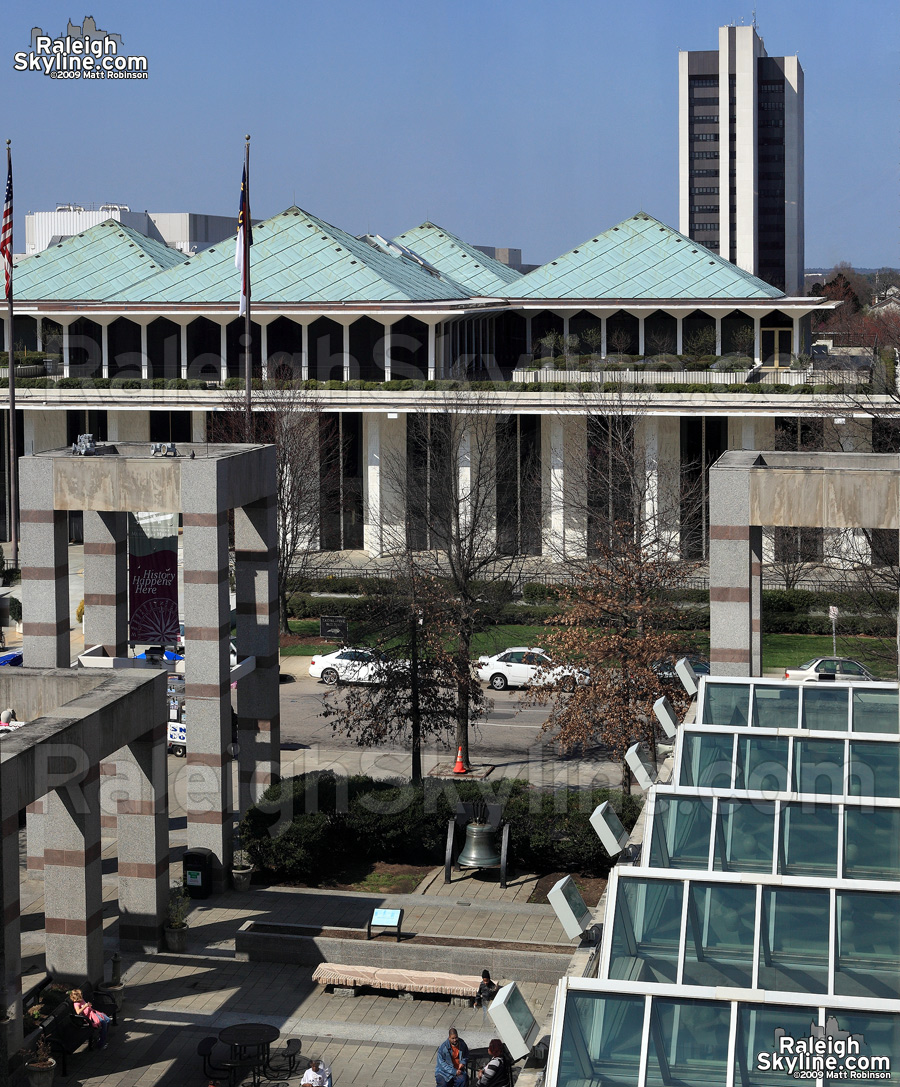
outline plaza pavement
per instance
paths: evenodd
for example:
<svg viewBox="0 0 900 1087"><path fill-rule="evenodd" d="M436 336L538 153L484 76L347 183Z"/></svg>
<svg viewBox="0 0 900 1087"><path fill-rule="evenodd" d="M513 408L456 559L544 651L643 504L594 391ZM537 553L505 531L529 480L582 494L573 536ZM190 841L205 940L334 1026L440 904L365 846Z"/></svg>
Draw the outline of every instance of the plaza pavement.
<svg viewBox="0 0 900 1087"><path fill-rule="evenodd" d="M501 890L496 873L455 873L450 885L443 884L443 869L434 869L411 895L390 895L276 887L253 887L246 893L229 892L193 903L186 953L123 956L125 999L118 1026L111 1029L105 1051L81 1052L69 1058L67 1076L57 1069L56 1084L74 1087L206 1087L196 1044L235 1022L266 1022L280 1029L281 1041L293 1036L303 1039L302 1057L322 1055L332 1067L335 1087L432 1087L435 1050L453 1025L472 1048L484 1049L495 1032L484 1010L451 1006L446 998L402 1000L390 995L335 996L311 982L311 968L279 963L242 962L234 958L234 933L249 919L294 923L360 926L376 906L404 908L404 930L460 938L547 944L557 951L568 945L550 906L527 903L537 877L520 874ZM22 873L23 955L28 975L22 980L25 990L44 976L42 881ZM117 919L115 839L106 837L103 850L104 938L108 959L115 947ZM520 988L540 1021L550 1013L554 986L523 982ZM185 833L174 819L173 854L180 854ZM172 877L180 876L180 865L173 864Z"/></svg>

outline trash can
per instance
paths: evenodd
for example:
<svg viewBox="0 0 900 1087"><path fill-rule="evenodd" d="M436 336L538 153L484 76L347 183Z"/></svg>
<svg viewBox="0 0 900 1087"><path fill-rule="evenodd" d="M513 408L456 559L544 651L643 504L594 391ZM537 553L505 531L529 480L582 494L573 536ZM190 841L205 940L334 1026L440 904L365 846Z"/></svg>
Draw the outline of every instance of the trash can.
<svg viewBox="0 0 900 1087"><path fill-rule="evenodd" d="M209 848L200 847L184 852L183 860L184 884L191 899L208 898L212 891L212 882L214 854Z"/></svg>

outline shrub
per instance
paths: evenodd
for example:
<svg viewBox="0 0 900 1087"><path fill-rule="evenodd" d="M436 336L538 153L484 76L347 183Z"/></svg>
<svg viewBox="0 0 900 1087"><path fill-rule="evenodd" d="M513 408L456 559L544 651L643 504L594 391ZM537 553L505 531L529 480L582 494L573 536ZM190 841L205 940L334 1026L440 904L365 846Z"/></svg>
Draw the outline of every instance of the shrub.
<svg viewBox="0 0 900 1087"><path fill-rule="evenodd" d="M80 624L83 620L85 608L84 598L79 603L76 609L76 621Z"/></svg>
<svg viewBox="0 0 900 1087"><path fill-rule="evenodd" d="M542 604L560 599L560 587L551 585L547 585L540 583L526 583L523 587L523 599L526 604Z"/></svg>
<svg viewBox="0 0 900 1087"><path fill-rule="evenodd" d="M18 598L10 596L9 599L9 612L10 620L17 623L22 622L22 607L21 602Z"/></svg>
<svg viewBox="0 0 900 1087"><path fill-rule="evenodd" d="M259 802L248 810L241 824L241 834L254 864L274 878L318 882L323 875L355 862L380 860L391 863L433 864L442 860L449 818L453 817L459 803L484 801L500 807L502 820L510 822L513 863L535 871L575 870L604 875L612 865L588 821L596 805L609 799L626 828L634 826L642 801L607 790L536 790L523 781L504 779L495 783L429 780L421 785L376 781L360 775L340 779L332 771L316 771L269 787Z"/></svg>

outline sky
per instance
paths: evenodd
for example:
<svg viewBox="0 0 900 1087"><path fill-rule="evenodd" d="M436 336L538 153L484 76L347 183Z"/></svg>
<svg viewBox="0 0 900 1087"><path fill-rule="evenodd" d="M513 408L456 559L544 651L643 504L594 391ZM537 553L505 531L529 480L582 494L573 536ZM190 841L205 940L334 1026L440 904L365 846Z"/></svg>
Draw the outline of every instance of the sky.
<svg viewBox="0 0 900 1087"><path fill-rule="evenodd" d="M474 244L520 247L527 263L544 263L640 210L678 228L678 50L716 49L719 25L752 23L754 9L731 0L260 0L156 0L151 4L130 0L5 0L0 55L1 138L12 140L15 178L15 252L24 251L24 212L54 209L57 203L126 203L134 210L237 214L245 132L251 134L251 205L254 219L275 214L294 204L352 233L374 232L389 238L428 219ZM756 22L770 55L798 55L805 74L806 265L827 268L844 259L857 267L900 266L900 21L895 0L756 0ZM62 80L12 68L15 52L29 49L32 25L55 37L87 14L104 30L122 35L125 54L148 57L147 80Z"/></svg>

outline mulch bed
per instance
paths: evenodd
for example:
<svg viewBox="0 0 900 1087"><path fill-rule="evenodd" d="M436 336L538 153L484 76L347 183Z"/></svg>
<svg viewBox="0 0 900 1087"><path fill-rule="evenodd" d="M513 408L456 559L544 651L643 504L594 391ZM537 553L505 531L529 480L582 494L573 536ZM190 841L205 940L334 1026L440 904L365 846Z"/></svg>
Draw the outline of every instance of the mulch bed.
<svg viewBox="0 0 900 1087"><path fill-rule="evenodd" d="M556 883L566 875L573 875L576 884L587 906L592 907L597 905L606 888L607 882L606 877L588 877L576 873L554 872L541 876L528 900L531 904L548 904L547 893Z"/></svg>

